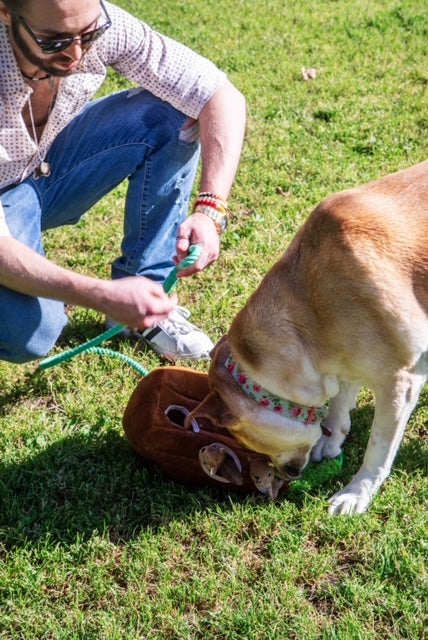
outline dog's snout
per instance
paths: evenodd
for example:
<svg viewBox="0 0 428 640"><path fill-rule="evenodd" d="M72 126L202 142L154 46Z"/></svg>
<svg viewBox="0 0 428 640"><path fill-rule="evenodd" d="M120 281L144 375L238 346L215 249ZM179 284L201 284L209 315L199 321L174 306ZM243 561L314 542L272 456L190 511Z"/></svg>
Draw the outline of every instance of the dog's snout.
<svg viewBox="0 0 428 640"><path fill-rule="evenodd" d="M306 466L309 459L309 448L308 451L296 456L290 457L288 456L281 459L282 456L275 458L271 458L277 471L275 475L289 482L296 480L300 478L304 469Z"/></svg>
<svg viewBox="0 0 428 640"><path fill-rule="evenodd" d="M293 480L297 480L301 475L301 469L290 465L285 465L282 470L285 475L286 475L288 479Z"/></svg>

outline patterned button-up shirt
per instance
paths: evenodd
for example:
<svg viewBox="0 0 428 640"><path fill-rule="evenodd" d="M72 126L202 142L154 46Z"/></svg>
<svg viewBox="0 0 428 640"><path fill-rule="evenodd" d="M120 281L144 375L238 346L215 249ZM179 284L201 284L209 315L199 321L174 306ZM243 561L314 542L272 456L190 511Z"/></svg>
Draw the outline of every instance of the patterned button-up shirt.
<svg viewBox="0 0 428 640"><path fill-rule="evenodd" d="M39 143L40 155L44 156L58 134L82 109L91 99L105 80L108 67L169 103L190 117L197 118L205 104L225 80L225 74L211 62L183 45L153 30L146 24L114 5L105 3L113 25L88 50L73 74L61 80L55 103ZM25 180L40 162L36 144L28 132L22 117L22 111L33 91L24 80L12 50L6 25L0 22L0 189ZM2 235L2 211L0 202L0 235Z"/></svg>

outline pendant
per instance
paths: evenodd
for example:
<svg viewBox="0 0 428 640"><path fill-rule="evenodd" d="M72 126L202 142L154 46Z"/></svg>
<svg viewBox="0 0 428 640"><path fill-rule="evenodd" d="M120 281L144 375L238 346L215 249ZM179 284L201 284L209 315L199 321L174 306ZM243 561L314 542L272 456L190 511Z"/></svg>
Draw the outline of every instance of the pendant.
<svg viewBox="0 0 428 640"><path fill-rule="evenodd" d="M45 161L42 161L39 166L34 169L34 174L36 179L40 178L41 177L49 177L51 173L51 168L49 163Z"/></svg>

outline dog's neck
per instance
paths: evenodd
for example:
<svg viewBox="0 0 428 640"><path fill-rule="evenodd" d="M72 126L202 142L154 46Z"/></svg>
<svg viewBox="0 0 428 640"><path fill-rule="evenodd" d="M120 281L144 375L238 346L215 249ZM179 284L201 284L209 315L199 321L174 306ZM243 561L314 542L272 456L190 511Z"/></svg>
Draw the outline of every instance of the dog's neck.
<svg viewBox="0 0 428 640"><path fill-rule="evenodd" d="M329 410L325 406L317 407L308 407L296 404L286 399L280 397L265 389L243 370L231 354L226 361L225 365L228 370L239 386L241 390L262 406L288 418L309 425L319 422L324 435L330 436L332 434L323 424Z"/></svg>

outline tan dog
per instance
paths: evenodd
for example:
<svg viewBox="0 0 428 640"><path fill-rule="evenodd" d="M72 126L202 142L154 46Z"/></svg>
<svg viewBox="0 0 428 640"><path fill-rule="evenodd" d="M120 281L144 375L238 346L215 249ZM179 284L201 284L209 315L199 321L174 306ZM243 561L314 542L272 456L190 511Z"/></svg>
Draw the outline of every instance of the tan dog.
<svg viewBox="0 0 428 640"><path fill-rule="evenodd" d="M327 197L312 213L280 260L271 269L232 323L229 333L216 345L209 373L211 393L189 416L187 423L196 415L204 415L217 424L228 428L238 440L250 449L269 455L281 475L289 479L298 477L311 456L315 460L336 457L350 428L350 413L362 384L375 392L376 405L371 434L362 466L349 485L331 498L330 512L337 514L363 513L389 473L407 423L426 379L428 354L428 165L427 161L372 183ZM330 398L328 417L323 418L323 404Z"/></svg>

